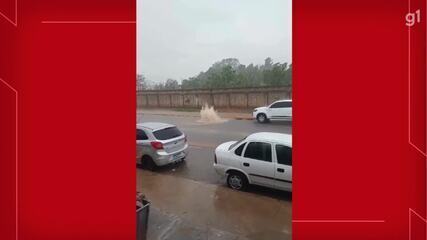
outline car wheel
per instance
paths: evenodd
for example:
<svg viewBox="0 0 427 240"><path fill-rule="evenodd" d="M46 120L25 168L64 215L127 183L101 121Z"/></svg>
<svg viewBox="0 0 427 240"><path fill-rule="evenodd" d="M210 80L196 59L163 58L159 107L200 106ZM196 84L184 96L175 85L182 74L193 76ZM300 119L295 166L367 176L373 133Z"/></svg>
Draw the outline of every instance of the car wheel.
<svg viewBox="0 0 427 240"><path fill-rule="evenodd" d="M268 121L268 120L265 114L263 113L261 113L257 115L257 121L260 123L264 123Z"/></svg>
<svg viewBox="0 0 427 240"><path fill-rule="evenodd" d="M248 185L248 181L245 175L241 173L237 172L231 172L230 174L229 172L227 179L227 183L229 187L235 190L244 190L246 189Z"/></svg>
<svg viewBox="0 0 427 240"><path fill-rule="evenodd" d="M157 166L154 162L152 158L149 156L143 156L141 160L141 167L144 169L152 171L155 170L155 169Z"/></svg>

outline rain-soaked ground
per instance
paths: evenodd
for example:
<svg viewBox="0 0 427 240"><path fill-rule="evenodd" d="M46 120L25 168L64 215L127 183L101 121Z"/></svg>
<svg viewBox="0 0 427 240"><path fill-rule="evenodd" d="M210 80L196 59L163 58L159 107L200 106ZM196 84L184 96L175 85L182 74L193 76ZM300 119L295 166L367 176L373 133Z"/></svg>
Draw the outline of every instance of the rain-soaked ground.
<svg viewBox="0 0 427 240"><path fill-rule="evenodd" d="M152 203L148 231L148 239L184 239L188 240L197 239L263 239L267 240L274 239L291 239L291 198L281 200L251 192L241 192L232 190L222 185L217 185L199 182L179 177L150 172L137 169L137 190L143 192Z"/></svg>
<svg viewBox="0 0 427 240"><path fill-rule="evenodd" d="M186 133L190 144L186 161L180 164L163 167L154 172L137 169L137 191L143 192L152 203L149 221L148 240L165 239L183 239L187 240L198 239L249 239L254 240L291 239L291 212L292 194L286 192L260 187L251 187L248 192L235 191L226 187L225 180L216 174L213 168L213 152L216 146L222 142L239 139L253 132L266 131L291 133L291 124L287 122L267 124L259 124L253 121L241 120L229 120L225 122L214 124L202 124L193 117L182 117L139 114L137 122L148 121L158 121L176 124L180 129Z"/></svg>

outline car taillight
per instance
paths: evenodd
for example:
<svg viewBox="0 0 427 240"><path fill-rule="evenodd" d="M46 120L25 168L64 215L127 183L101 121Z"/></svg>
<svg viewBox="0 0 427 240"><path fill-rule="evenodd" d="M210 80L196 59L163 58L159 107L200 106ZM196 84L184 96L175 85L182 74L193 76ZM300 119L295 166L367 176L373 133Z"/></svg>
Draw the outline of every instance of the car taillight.
<svg viewBox="0 0 427 240"><path fill-rule="evenodd" d="M160 142L153 141L155 142L151 142L151 146L155 149L158 150L163 149L163 144Z"/></svg>
<svg viewBox="0 0 427 240"><path fill-rule="evenodd" d="M217 164L217 157L215 153L214 159L214 163Z"/></svg>

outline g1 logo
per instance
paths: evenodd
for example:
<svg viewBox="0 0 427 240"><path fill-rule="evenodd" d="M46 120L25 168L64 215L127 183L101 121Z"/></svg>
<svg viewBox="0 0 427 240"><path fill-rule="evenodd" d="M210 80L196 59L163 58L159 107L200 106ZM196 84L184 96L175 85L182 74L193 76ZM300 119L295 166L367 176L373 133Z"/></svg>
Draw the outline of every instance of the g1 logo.
<svg viewBox="0 0 427 240"><path fill-rule="evenodd" d="M419 8L418 10L413 13L408 13L406 16L406 24L407 26L412 27L416 23L420 23L421 21L421 12Z"/></svg>

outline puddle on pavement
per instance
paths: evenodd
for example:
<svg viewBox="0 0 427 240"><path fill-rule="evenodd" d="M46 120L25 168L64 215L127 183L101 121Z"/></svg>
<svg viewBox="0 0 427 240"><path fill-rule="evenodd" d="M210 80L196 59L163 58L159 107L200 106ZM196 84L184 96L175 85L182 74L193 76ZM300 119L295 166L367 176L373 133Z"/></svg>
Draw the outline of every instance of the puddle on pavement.
<svg viewBox="0 0 427 240"><path fill-rule="evenodd" d="M221 118L216 111L213 106L209 106L208 104L205 104L202 108L200 112L200 119L196 122L208 124L222 123L228 121L226 120Z"/></svg>

